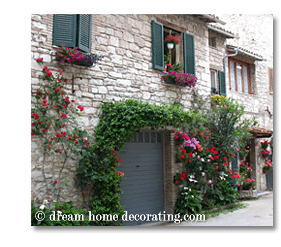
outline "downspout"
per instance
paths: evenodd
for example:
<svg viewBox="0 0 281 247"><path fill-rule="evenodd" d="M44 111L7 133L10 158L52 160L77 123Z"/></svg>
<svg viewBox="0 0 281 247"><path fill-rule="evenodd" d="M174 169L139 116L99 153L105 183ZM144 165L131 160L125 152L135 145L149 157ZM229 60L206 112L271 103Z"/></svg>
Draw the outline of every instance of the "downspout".
<svg viewBox="0 0 281 247"><path fill-rule="evenodd" d="M236 56L238 53L238 48L234 48L235 53L226 55L223 59L224 72L226 76L226 58L229 57ZM227 95L227 89L226 91L226 97Z"/></svg>

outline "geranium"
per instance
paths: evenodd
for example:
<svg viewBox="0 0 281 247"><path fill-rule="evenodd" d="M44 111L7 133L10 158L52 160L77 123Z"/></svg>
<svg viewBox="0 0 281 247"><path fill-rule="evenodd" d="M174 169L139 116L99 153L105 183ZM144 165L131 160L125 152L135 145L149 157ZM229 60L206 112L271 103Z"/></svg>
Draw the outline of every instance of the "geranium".
<svg viewBox="0 0 281 247"><path fill-rule="evenodd" d="M264 157L268 157L270 155L270 151L268 150L264 150L263 149L262 154Z"/></svg>
<svg viewBox="0 0 281 247"><path fill-rule="evenodd" d="M171 71L164 71L163 74L172 78L176 85L192 87L195 87L197 82L197 77L194 77L193 75L186 73L177 72L173 70Z"/></svg>
<svg viewBox="0 0 281 247"><path fill-rule="evenodd" d="M117 175L124 177L124 173L119 171L115 173L119 174Z"/></svg>
<svg viewBox="0 0 281 247"><path fill-rule="evenodd" d="M265 149L268 147L269 143L267 140L263 142L261 142L261 145L264 150Z"/></svg>
<svg viewBox="0 0 281 247"><path fill-rule="evenodd" d="M179 38L171 35L169 35L165 38L164 42L167 43L173 43L175 45L179 44L180 42Z"/></svg>

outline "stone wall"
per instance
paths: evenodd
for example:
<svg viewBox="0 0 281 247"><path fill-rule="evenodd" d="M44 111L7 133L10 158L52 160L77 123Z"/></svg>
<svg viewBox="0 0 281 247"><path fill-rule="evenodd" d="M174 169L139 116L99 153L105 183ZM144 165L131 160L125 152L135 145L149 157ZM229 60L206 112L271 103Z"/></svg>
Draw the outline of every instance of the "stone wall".
<svg viewBox="0 0 281 247"><path fill-rule="evenodd" d="M94 67L87 68L74 65L62 65L55 60L55 48L52 44L53 20L53 15L42 15L36 14L31 16L31 71L32 91L36 91L39 81L37 76L41 74L42 66L36 62L36 58L43 58L46 66L52 71L57 71L58 68L62 69L63 74L68 80L65 91L76 103L85 107L80 120L80 126L92 135L98 123L101 102L118 101L124 99L134 99L147 101L151 103L161 104L161 102L170 103L177 101L183 104L186 111L190 106L190 89L166 84L162 81L162 72L152 68L151 20L155 20L176 26L185 31L195 36L196 74L198 81L198 87L202 94L210 93L208 32L206 23L194 17L187 15L92 15L92 39L91 52L104 56L103 60ZM42 150L40 150L40 143L36 138L32 138L32 199L37 197L39 202L45 199L54 200L51 183L55 180L60 164L59 158L42 157ZM86 206L82 195L75 186L73 178L76 166L73 161L64 170L64 177L70 180L69 186L61 192L61 201L67 201L71 200L80 207ZM171 205L168 201L166 205L169 212L173 209ZM171 187L171 178L165 178ZM175 194L170 199L175 202ZM74 83L74 94L72 90L72 83ZM170 172L174 171L172 166ZM47 194L49 198L44 198Z"/></svg>

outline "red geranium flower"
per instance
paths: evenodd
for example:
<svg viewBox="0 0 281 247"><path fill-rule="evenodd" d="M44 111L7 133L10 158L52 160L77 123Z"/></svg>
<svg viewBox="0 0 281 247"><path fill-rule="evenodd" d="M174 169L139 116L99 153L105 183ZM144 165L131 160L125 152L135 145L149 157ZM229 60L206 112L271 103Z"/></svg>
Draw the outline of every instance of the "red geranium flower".
<svg viewBox="0 0 281 247"><path fill-rule="evenodd" d="M56 179L54 182L55 186L57 183Z"/></svg>

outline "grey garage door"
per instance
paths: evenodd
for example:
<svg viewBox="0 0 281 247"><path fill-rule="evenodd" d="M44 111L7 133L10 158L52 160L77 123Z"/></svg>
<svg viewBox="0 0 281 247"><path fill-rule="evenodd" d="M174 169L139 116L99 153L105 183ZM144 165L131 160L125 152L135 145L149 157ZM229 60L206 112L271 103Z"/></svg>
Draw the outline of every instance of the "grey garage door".
<svg viewBox="0 0 281 247"><path fill-rule="evenodd" d="M123 194L121 194L121 204L127 212L128 218L123 222L125 226L132 225L138 225L148 223L148 221L142 221L144 216L140 217L140 219L136 221L129 221L129 214L135 215L158 214L163 211L164 207L163 169L162 146L162 132L150 132L134 132L134 140L127 142L123 148L119 153L119 156L122 161L118 169L119 171L124 172L124 177L121 184L121 189L123 190ZM150 218L150 223L152 222Z"/></svg>

